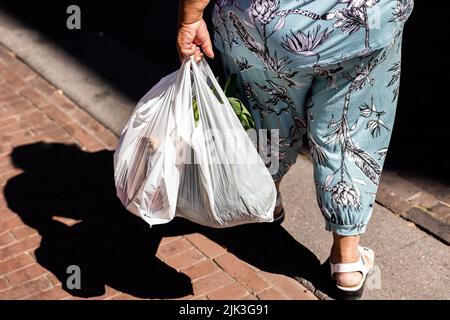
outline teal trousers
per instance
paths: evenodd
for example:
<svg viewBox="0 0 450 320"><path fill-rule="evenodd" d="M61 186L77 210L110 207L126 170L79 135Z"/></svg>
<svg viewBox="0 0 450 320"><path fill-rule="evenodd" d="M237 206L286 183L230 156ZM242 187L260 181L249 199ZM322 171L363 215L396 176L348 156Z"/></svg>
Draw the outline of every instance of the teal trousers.
<svg viewBox="0 0 450 320"><path fill-rule="evenodd" d="M370 39L370 25L357 27L350 25L358 19L360 24L379 1L348 0L327 2L334 3L318 13L313 12L312 7L302 5L300 1L253 0L249 1L230 0L217 1L213 19L215 27L215 44L220 53L226 74L237 74L239 95L248 105L257 129L276 130L278 138L274 149L272 140L268 139L271 152L277 155L278 164L272 173L274 180L280 180L296 161L303 141L308 141L313 159L317 201L326 222L326 229L342 236L358 235L364 233L370 219L382 170L393 128L399 91L403 26L412 9L412 1L388 1L392 4L403 5L400 12L393 6L384 6L386 17L381 18L382 23L390 26ZM309 6L327 1L305 1ZM287 15L286 10L298 10Z"/></svg>

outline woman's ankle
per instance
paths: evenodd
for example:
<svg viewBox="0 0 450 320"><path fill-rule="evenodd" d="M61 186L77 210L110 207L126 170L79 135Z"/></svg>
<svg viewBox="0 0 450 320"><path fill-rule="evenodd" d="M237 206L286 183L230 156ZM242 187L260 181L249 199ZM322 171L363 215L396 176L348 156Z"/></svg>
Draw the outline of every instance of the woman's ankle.
<svg viewBox="0 0 450 320"><path fill-rule="evenodd" d="M340 236L336 234L333 234L334 241L331 250L330 258L332 263L350 263L357 262L360 257L360 254L358 249L359 245L359 236Z"/></svg>
<svg viewBox="0 0 450 320"><path fill-rule="evenodd" d="M330 256L331 262L335 264L338 263L351 263L356 262L360 259L360 254L357 248L355 249L350 249L350 248L342 250L342 248L337 249L334 247L332 247Z"/></svg>

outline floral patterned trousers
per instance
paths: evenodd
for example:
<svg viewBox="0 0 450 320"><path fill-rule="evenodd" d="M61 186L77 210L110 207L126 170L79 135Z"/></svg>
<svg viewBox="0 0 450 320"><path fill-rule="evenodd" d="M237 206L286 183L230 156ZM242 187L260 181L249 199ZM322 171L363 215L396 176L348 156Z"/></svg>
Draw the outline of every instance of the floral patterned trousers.
<svg viewBox="0 0 450 320"><path fill-rule="evenodd" d="M248 64L244 55L234 56L231 51L221 51L222 60L227 74L233 73L238 75L240 95L250 108L257 129L278 129L279 135L278 153L279 157L278 171L273 173L274 180L280 180L296 160L301 146L304 140L308 140L313 160L317 200L326 222L326 229L344 236L363 234L371 216L384 161L388 148L393 127L399 90L401 59L401 45L402 31L400 30L388 46L373 51L362 57L356 57L333 64L322 65L318 64L294 69L290 77L280 77L280 73L265 68L255 67Z"/></svg>

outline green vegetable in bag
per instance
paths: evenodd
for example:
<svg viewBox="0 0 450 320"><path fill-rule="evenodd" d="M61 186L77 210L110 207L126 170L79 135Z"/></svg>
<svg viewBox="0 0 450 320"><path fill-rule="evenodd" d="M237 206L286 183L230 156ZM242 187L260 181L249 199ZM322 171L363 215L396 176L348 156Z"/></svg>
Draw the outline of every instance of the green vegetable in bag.
<svg viewBox="0 0 450 320"><path fill-rule="evenodd" d="M233 88L235 88L236 78L236 74L231 74L228 78L224 90L226 96L235 113L238 117L244 129L246 130L254 128L255 124L250 113L241 100L235 97L229 96L234 93L232 93ZM193 110L195 123L197 126L199 119L199 114L197 101L194 96L193 101Z"/></svg>

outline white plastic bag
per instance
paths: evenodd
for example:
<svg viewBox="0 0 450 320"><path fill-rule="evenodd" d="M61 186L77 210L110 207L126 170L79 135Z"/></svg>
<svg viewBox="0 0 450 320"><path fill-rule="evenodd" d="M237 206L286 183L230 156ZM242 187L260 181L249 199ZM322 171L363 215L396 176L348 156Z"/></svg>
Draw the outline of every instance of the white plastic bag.
<svg viewBox="0 0 450 320"><path fill-rule="evenodd" d="M197 64L193 59L186 59L179 70L165 77L140 100L124 129L114 156L115 179L117 194L124 206L131 212L140 216L151 225L170 222L175 216L181 216L199 224L212 227L227 227L247 223L273 221L273 212L276 200L276 190L271 176L233 110L205 60ZM196 99L199 116L198 123L194 120L192 99Z"/></svg>

